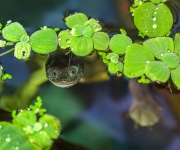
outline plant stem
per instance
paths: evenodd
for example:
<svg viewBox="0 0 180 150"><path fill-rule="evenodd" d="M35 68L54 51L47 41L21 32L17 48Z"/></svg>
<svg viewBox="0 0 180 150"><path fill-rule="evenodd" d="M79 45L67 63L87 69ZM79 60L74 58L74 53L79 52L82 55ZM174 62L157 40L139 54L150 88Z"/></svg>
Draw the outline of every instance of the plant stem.
<svg viewBox="0 0 180 150"><path fill-rule="evenodd" d="M15 48L12 48L0 54L0 57L8 53L12 52Z"/></svg>

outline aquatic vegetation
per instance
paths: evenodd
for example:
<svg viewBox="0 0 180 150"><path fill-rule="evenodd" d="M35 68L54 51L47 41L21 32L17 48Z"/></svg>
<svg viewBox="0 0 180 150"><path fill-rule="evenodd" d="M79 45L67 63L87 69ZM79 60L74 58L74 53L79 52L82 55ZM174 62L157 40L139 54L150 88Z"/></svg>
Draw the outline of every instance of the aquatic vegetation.
<svg viewBox="0 0 180 150"><path fill-rule="evenodd" d="M173 25L173 15L170 9L163 0L155 0L147 1L135 0L130 10L134 18L134 23L137 28L142 39L140 42L134 42L128 35L125 30L121 29L119 33L111 37L104 31L99 21L93 18L88 18L84 13L76 13L65 18L65 23L68 29L64 30L57 28L48 28L46 25L29 36L21 24L17 22L8 22L4 27L0 23L0 29L3 39L0 40L0 48L11 46L12 48L0 54L2 56L10 52L14 51L14 57L20 60L26 61L30 58L32 53L47 54L48 58L46 62L38 73L47 77L39 83L35 83L30 80L26 83L34 83L36 88L32 90L31 85L27 86L27 90L31 89L33 93L27 93L26 97L31 98L33 94L37 91L37 87L48 79L55 85L59 87L70 87L78 83L85 73L84 62L93 58L89 57L95 53L96 56L102 58L103 65L107 67L107 72L120 76L122 75L134 82L137 77L136 85L140 83L147 84L151 82L162 84L168 84L168 88L173 92L175 88L179 93L180 85L180 34L177 32L173 38L169 36ZM18 114L14 110L12 123L4 122L0 122L0 134L3 133L3 137L0 137L0 142L5 149L20 147L23 149L49 149L52 145L52 139L57 139L61 129L60 122L54 117L48 114L44 114L45 110L41 108L42 102L38 96L37 102L28 109L21 110ZM140 101L144 95L139 96L130 89L134 99L129 112L130 117L137 123L142 126L151 126L158 122L161 115L162 109L150 94L147 93L148 97L144 102ZM0 83L12 77L3 70L2 66L0 66ZM3 106L8 106L8 98L1 101ZM17 144L17 141L25 144Z"/></svg>
<svg viewBox="0 0 180 150"><path fill-rule="evenodd" d="M18 149L39 150L45 149L49 150L51 147L53 142L52 139L57 139L60 133L61 129L61 125L58 119L51 115L47 114L45 114L46 110L47 109L41 108L42 104L42 101L40 97L37 97L37 100L34 105L30 105L28 109L19 110L18 114L15 110L11 113L13 118L12 123L6 122L0 122L0 132L1 138L0 136L1 149L12 149L16 150Z"/></svg>

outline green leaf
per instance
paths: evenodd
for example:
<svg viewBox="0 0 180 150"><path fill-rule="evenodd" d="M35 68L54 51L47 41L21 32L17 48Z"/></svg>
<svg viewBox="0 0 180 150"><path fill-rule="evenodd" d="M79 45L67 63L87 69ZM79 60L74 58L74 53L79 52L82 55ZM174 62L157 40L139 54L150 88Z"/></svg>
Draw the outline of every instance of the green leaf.
<svg viewBox="0 0 180 150"><path fill-rule="evenodd" d="M16 42L20 41L20 40L22 36L26 36L27 34L23 26L17 22L14 22L7 26L2 29L2 34L3 38L7 40L12 42Z"/></svg>
<svg viewBox="0 0 180 150"><path fill-rule="evenodd" d="M83 34L84 26L82 25L76 24L78 25L73 26L72 31L71 29L71 34L74 36L82 36Z"/></svg>
<svg viewBox="0 0 180 150"><path fill-rule="evenodd" d="M32 48L32 50L38 53L45 54L51 53L52 52L56 50L57 48L58 43L57 38L56 32L52 29L51 28L47 28L45 29L44 29L37 31L31 35L30 40L30 44Z"/></svg>
<svg viewBox="0 0 180 150"><path fill-rule="evenodd" d="M75 25L80 24L78 25L83 25L84 27L84 25L88 20L87 16L85 14L81 13L76 13L74 14L69 16L65 18L66 25L70 28L73 28Z"/></svg>
<svg viewBox="0 0 180 150"><path fill-rule="evenodd" d="M71 40L73 36L70 34L70 30L64 30L60 32L58 36L58 42L59 46L63 49L69 48L70 46L70 40Z"/></svg>
<svg viewBox="0 0 180 150"><path fill-rule="evenodd" d="M2 79L3 81L7 79L12 79L12 76L9 74L5 73L2 77Z"/></svg>
<svg viewBox="0 0 180 150"><path fill-rule="evenodd" d="M165 64L170 68L175 68L179 65L180 61L178 56L174 53L166 53L162 56L162 60L164 63Z"/></svg>
<svg viewBox="0 0 180 150"><path fill-rule="evenodd" d="M6 45L6 41L2 40L0 40L0 47L5 47Z"/></svg>
<svg viewBox="0 0 180 150"><path fill-rule="evenodd" d="M94 34L92 38L94 45L94 49L99 50L107 50L109 43L109 37L107 33L101 32L98 32L94 33Z"/></svg>
<svg viewBox="0 0 180 150"><path fill-rule="evenodd" d="M108 71L111 73L116 74L118 72L122 72L123 68L123 66L122 62L119 62L115 64L116 63L110 62L108 65Z"/></svg>
<svg viewBox="0 0 180 150"><path fill-rule="evenodd" d="M40 117L39 121L43 126L43 131L45 131L48 135L50 137L53 139L59 138L58 137L61 130L61 126L59 120L53 116L46 114L44 115L41 117Z"/></svg>
<svg viewBox="0 0 180 150"><path fill-rule="evenodd" d="M153 81L161 82L164 83L169 79L170 75L170 71L167 65L160 61L154 61L147 63L145 73L145 75Z"/></svg>
<svg viewBox="0 0 180 150"><path fill-rule="evenodd" d="M152 3L157 4L162 2L162 0L151 0Z"/></svg>
<svg viewBox="0 0 180 150"><path fill-rule="evenodd" d="M174 48L175 46L174 50L175 48L174 52L179 56L180 56L180 33L176 33L174 39Z"/></svg>
<svg viewBox="0 0 180 150"><path fill-rule="evenodd" d="M175 51L174 50L174 44L172 38L168 37L156 37L158 38L153 38L148 40L144 42L143 41L143 45L149 48L157 59L162 59L162 56L166 53Z"/></svg>
<svg viewBox="0 0 180 150"><path fill-rule="evenodd" d="M34 112L26 110L23 110L23 111L19 113L16 117L16 119L15 117L12 121L13 123L24 127L27 126L33 126L34 123L35 125L36 120L36 116Z"/></svg>
<svg viewBox="0 0 180 150"><path fill-rule="evenodd" d="M142 45L134 43L134 44L129 45L127 48L124 60L124 72L123 70L124 75L128 77L128 78L132 78L139 77L143 75L146 69L146 64L154 60L154 57L151 51L146 47Z"/></svg>
<svg viewBox="0 0 180 150"><path fill-rule="evenodd" d="M11 123L4 122L0 122L0 141L1 145L0 149L3 150L10 150L14 148L14 150L40 150L39 148L32 146L28 140L26 135L24 134L22 129L15 125L9 124Z"/></svg>
<svg viewBox="0 0 180 150"><path fill-rule="evenodd" d="M83 35L86 37L92 37L93 33L94 33L92 28L89 26L87 28L86 26L84 30L83 31Z"/></svg>
<svg viewBox="0 0 180 150"><path fill-rule="evenodd" d="M127 35L127 33L124 29L120 29L120 31L123 35Z"/></svg>
<svg viewBox="0 0 180 150"><path fill-rule="evenodd" d="M132 40L127 36L122 34L116 34L118 35L114 35L110 40L110 42L109 46L112 51L118 54L124 54L126 51L128 45L132 44Z"/></svg>
<svg viewBox="0 0 180 150"><path fill-rule="evenodd" d="M70 46L71 50L75 55L80 56L85 56L89 54L90 54L93 49L93 43L91 38L83 37L73 37L70 42Z"/></svg>
<svg viewBox="0 0 180 150"><path fill-rule="evenodd" d="M46 132L41 130L41 131L35 133L29 136L29 140L33 145L37 145L41 150L49 150L52 145L53 142L50 138Z"/></svg>
<svg viewBox="0 0 180 150"><path fill-rule="evenodd" d="M115 53L109 53L106 57L106 58L112 60L110 61L114 63L114 64L118 63L119 55Z"/></svg>
<svg viewBox="0 0 180 150"><path fill-rule="evenodd" d="M18 42L18 44L17 42L15 46L14 57L16 57L18 59L23 59L24 60L28 59L31 53L31 47L29 43L25 42Z"/></svg>
<svg viewBox="0 0 180 150"><path fill-rule="evenodd" d="M93 18L91 18L91 19L87 21L84 25L85 27L90 26L92 28L93 32L97 32L102 30L102 28L100 24L99 25L98 21Z"/></svg>
<svg viewBox="0 0 180 150"><path fill-rule="evenodd" d="M171 71L171 78L173 82L175 85L175 87L176 85L179 90L180 88L180 64L177 68Z"/></svg>
<svg viewBox="0 0 180 150"><path fill-rule="evenodd" d="M158 4L154 4L150 2L145 2L147 3L144 3L135 9L134 16L134 21L135 25L138 29L141 32L145 35L151 37L158 37L166 35L171 29L173 24L173 18L172 14L170 10L166 5L162 3Z"/></svg>
<svg viewBox="0 0 180 150"><path fill-rule="evenodd" d="M144 74L143 76L142 74L141 79L138 80L138 84L139 83L149 84L150 82L150 80L145 78Z"/></svg>

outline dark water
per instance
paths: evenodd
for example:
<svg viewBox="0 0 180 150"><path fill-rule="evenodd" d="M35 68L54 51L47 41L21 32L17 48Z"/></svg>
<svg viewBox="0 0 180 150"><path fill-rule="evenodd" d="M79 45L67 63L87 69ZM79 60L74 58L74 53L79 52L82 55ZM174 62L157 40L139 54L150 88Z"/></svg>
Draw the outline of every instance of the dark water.
<svg viewBox="0 0 180 150"><path fill-rule="evenodd" d="M60 119L63 128L60 137L68 141L80 144L93 150L174 150L179 150L180 146L178 141L180 141L180 137L173 131L176 125L176 121L167 104L162 97L157 95L158 100L163 104L164 108L162 119L158 124L154 126L152 132L145 128L134 129L134 125L133 121L125 116L132 102L132 97L128 90L128 81L124 78L118 78L112 77L111 80L98 83L78 84L71 88L63 89L59 88L48 82L42 85L37 94L41 96L43 100L43 106L48 109L48 113L55 115ZM137 33L133 24L132 18L125 8L131 4L125 0L98 0L50 0L33 0L29 1L25 0L13 0L11 1L1 1L0 6L0 22L5 23L9 20L17 21L24 25L27 31L31 33L35 31L40 27L45 25L65 29L66 27L63 21L64 15L69 11L74 10L78 12L82 12L89 16L96 18L108 25L112 29L116 29L121 27L127 29L128 33L133 36ZM0 59L6 71L12 75L14 79L6 81L7 93L11 93L29 77L31 73L31 69L27 63L18 60L13 57L13 53L12 53L0 58ZM178 22L173 30L179 30Z"/></svg>

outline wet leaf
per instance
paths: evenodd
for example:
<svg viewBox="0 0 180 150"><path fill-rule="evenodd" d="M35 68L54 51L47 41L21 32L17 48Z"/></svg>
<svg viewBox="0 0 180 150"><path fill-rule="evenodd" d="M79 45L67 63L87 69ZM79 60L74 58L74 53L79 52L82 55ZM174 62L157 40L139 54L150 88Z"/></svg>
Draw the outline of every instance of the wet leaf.
<svg viewBox="0 0 180 150"><path fill-rule="evenodd" d="M164 64L165 64L170 68L175 68L179 65L180 61L178 56L174 53L166 53L162 56L162 60Z"/></svg>
<svg viewBox="0 0 180 150"><path fill-rule="evenodd" d="M93 49L93 42L91 38L83 37L73 37L70 42L70 46L71 50L75 55L80 56L85 56L89 54L90 54Z"/></svg>
<svg viewBox="0 0 180 150"><path fill-rule="evenodd" d="M48 135L50 137L53 139L59 138L58 137L59 135L61 130L61 126L59 120L53 116L46 114L42 116L39 120L39 121L43 126L43 131L45 131Z"/></svg>
<svg viewBox="0 0 180 150"><path fill-rule="evenodd" d="M81 13L76 13L74 14L69 16L65 18L66 25L70 28L73 28L75 25L80 24L78 25L83 25L84 27L84 25L88 20L87 16L85 14Z"/></svg>
<svg viewBox="0 0 180 150"><path fill-rule="evenodd" d="M172 38L168 37L156 37L158 38L153 38L145 41L144 43L143 41L143 45L149 48L157 59L162 59L162 56L166 53L175 51L174 50L174 44Z"/></svg>
<svg viewBox="0 0 180 150"><path fill-rule="evenodd" d="M132 44L127 47L124 63L124 72L123 70L124 75L128 77L129 78L133 78L142 76L144 73L146 68L146 64L154 60L154 57L151 51L146 47L142 45L138 44L134 43L136 44Z"/></svg>
<svg viewBox="0 0 180 150"><path fill-rule="evenodd" d="M51 28L48 28L44 29L37 31L30 36L30 44L32 48L32 50L38 53L45 54L51 53L52 52L56 50L57 48L58 43L57 38L56 32L52 29Z"/></svg>
<svg viewBox="0 0 180 150"><path fill-rule="evenodd" d="M132 44L132 40L127 36L122 34L116 34L118 35L114 35L110 40L110 44L109 46L112 51L118 54L124 54L126 51L128 45Z"/></svg>
<svg viewBox="0 0 180 150"><path fill-rule="evenodd" d="M38 148L33 146L29 143L26 135L24 134L22 129L15 125L13 125L9 123L5 122L1 122L0 125L0 136L1 134L0 139L1 146L0 148L3 150L9 150L13 148L19 150L41 150Z"/></svg>
<svg viewBox="0 0 180 150"><path fill-rule="evenodd" d="M71 40L73 36L70 34L70 30L64 30L60 32L58 36L58 42L59 46L63 49L69 48L70 46L70 40Z"/></svg>
<svg viewBox="0 0 180 150"><path fill-rule="evenodd" d="M173 24L173 17L171 12L169 8L163 3L158 4L154 4L150 2L145 2L147 3L144 3L135 9L134 14L134 21L135 25L138 29L141 32L145 35L151 37L158 37L166 35L171 29Z"/></svg>
<svg viewBox="0 0 180 150"><path fill-rule="evenodd" d="M167 65L160 61L154 61L147 63L145 73L145 75L153 81L161 82L164 83L169 79L170 75L170 71Z"/></svg>
<svg viewBox="0 0 180 150"><path fill-rule="evenodd" d="M17 22L14 22L7 26L2 29L2 34L3 38L7 40L12 42L16 42L20 41L20 40L22 36L26 36L27 34L23 26Z"/></svg>
<svg viewBox="0 0 180 150"><path fill-rule="evenodd" d="M107 33L101 32L98 32L94 33L94 34L92 38L94 45L94 49L99 50L107 50L109 43L109 37Z"/></svg>

